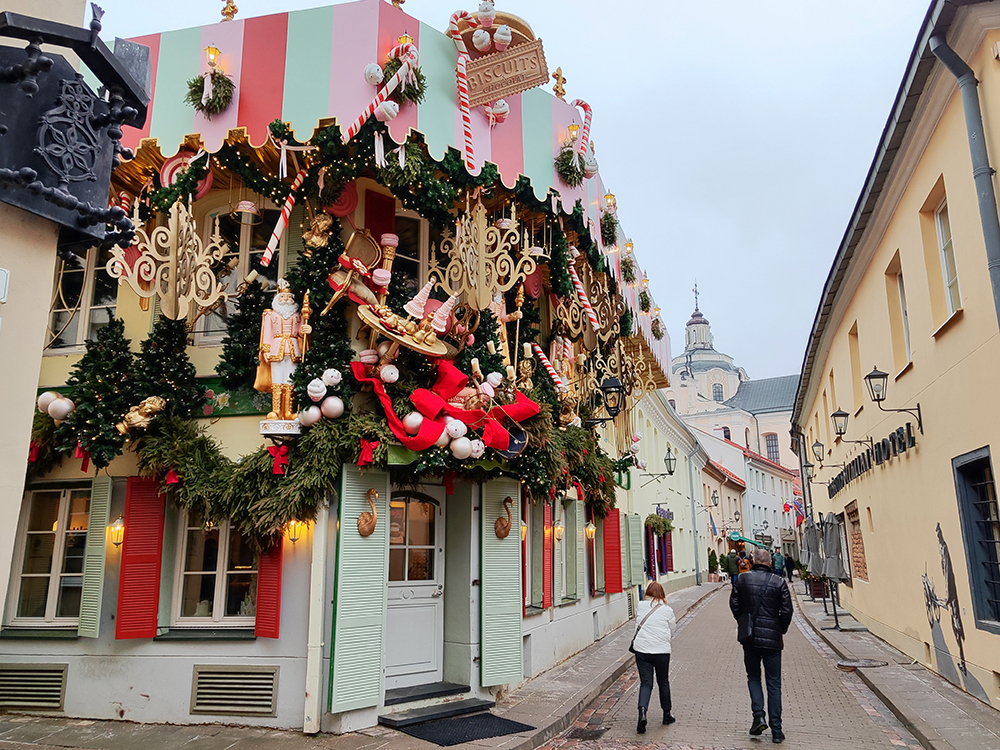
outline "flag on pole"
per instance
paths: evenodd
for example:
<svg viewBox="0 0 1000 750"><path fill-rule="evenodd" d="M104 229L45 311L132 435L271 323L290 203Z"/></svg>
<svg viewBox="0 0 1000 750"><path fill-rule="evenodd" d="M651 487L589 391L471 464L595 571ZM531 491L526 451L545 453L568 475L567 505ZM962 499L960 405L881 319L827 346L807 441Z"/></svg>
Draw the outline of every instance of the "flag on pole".
<svg viewBox="0 0 1000 750"><path fill-rule="evenodd" d="M714 517L710 510L710 517L713 536L718 536L718 534L716 526L714 519Z"/></svg>

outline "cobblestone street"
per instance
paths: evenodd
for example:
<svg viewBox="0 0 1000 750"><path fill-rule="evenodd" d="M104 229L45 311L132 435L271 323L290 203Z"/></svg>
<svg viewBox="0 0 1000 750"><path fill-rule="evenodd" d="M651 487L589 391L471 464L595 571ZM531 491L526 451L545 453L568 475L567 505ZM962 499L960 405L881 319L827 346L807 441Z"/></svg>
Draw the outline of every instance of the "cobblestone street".
<svg viewBox="0 0 1000 750"><path fill-rule="evenodd" d="M681 623L674 638L670 675L675 725L662 726L656 689L651 700L649 728L644 736L635 733L638 675L633 665L604 694L592 703L569 729L542 747L546 749L635 747L641 745L674 750L723 750L772 746L769 732L758 738L748 736L751 716L741 649L735 638L735 624L729 611L727 586L701 604ZM921 746L856 675L836 669L834 656L797 611L786 638L782 664L785 747L831 750L865 748L902 748L918 750Z"/></svg>

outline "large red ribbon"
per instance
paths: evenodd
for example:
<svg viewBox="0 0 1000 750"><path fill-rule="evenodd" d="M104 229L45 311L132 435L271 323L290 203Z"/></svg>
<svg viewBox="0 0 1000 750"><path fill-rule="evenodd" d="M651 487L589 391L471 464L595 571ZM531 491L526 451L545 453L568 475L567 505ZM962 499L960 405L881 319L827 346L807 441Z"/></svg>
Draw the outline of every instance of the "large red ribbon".
<svg viewBox="0 0 1000 750"><path fill-rule="evenodd" d="M358 467L363 467L373 462L374 458L373 454L375 449L380 445L378 440L371 441L361 437L360 444L361 449L357 464Z"/></svg>
<svg viewBox="0 0 1000 750"><path fill-rule="evenodd" d="M77 446L74 453L74 458L82 458L81 467L81 472L88 473L90 458L90 451L82 447L82 443L78 442Z"/></svg>
<svg viewBox="0 0 1000 750"><path fill-rule="evenodd" d="M29 446L29 454L28 458L29 462L33 462L37 461L39 454L40 450L40 446L38 442L32 439Z"/></svg>
<svg viewBox="0 0 1000 750"><path fill-rule="evenodd" d="M179 473L174 469L172 468L167 471L165 478L166 484L178 484L180 480Z"/></svg>
<svg viewBox="0 0 1000 750"><path fill-rule="evenodd" d="M273 458L272 474L285 475L285 466L289 463L288 453L289 449L286 444L269 446L267 449L269 453Z"/></svg>

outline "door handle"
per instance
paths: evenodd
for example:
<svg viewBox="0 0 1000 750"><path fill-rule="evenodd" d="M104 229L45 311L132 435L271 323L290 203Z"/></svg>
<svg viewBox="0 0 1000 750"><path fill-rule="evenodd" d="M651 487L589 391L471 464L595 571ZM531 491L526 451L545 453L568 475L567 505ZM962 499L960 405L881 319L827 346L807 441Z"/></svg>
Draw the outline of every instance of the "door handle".
<svg viewBox="0 0 1000 750"><path fill-rule="evenodd" d="M443 596L443 584L438 584L431 596L435 598Z"/></svg>

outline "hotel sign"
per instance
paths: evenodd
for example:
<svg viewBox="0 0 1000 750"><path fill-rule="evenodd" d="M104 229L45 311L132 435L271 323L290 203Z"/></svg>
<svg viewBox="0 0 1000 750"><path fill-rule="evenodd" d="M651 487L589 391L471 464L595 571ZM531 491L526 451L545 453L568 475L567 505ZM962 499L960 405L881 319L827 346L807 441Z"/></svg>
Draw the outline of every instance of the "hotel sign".
<svg viewBox="0 0 1000 750"><path fill-rule="evenodd" d="M829 498L833 498L852 481L867 473L874 466L881 465L912 448L916 448L916 442L911 423L906 423L905 427L898 428L888 436L880 441L874 443L873 448L866 450L849 463L845 467L830 483L828 487Z"/></svg>
<svg viewBox="0 0 1000 750"><path fill-rule="evenodd" d="M503 52L491 54L467 62L467 76L471 108L542 85L548 81L548 73L541 40L537 39L532 41L519 44Z"/></svg>

